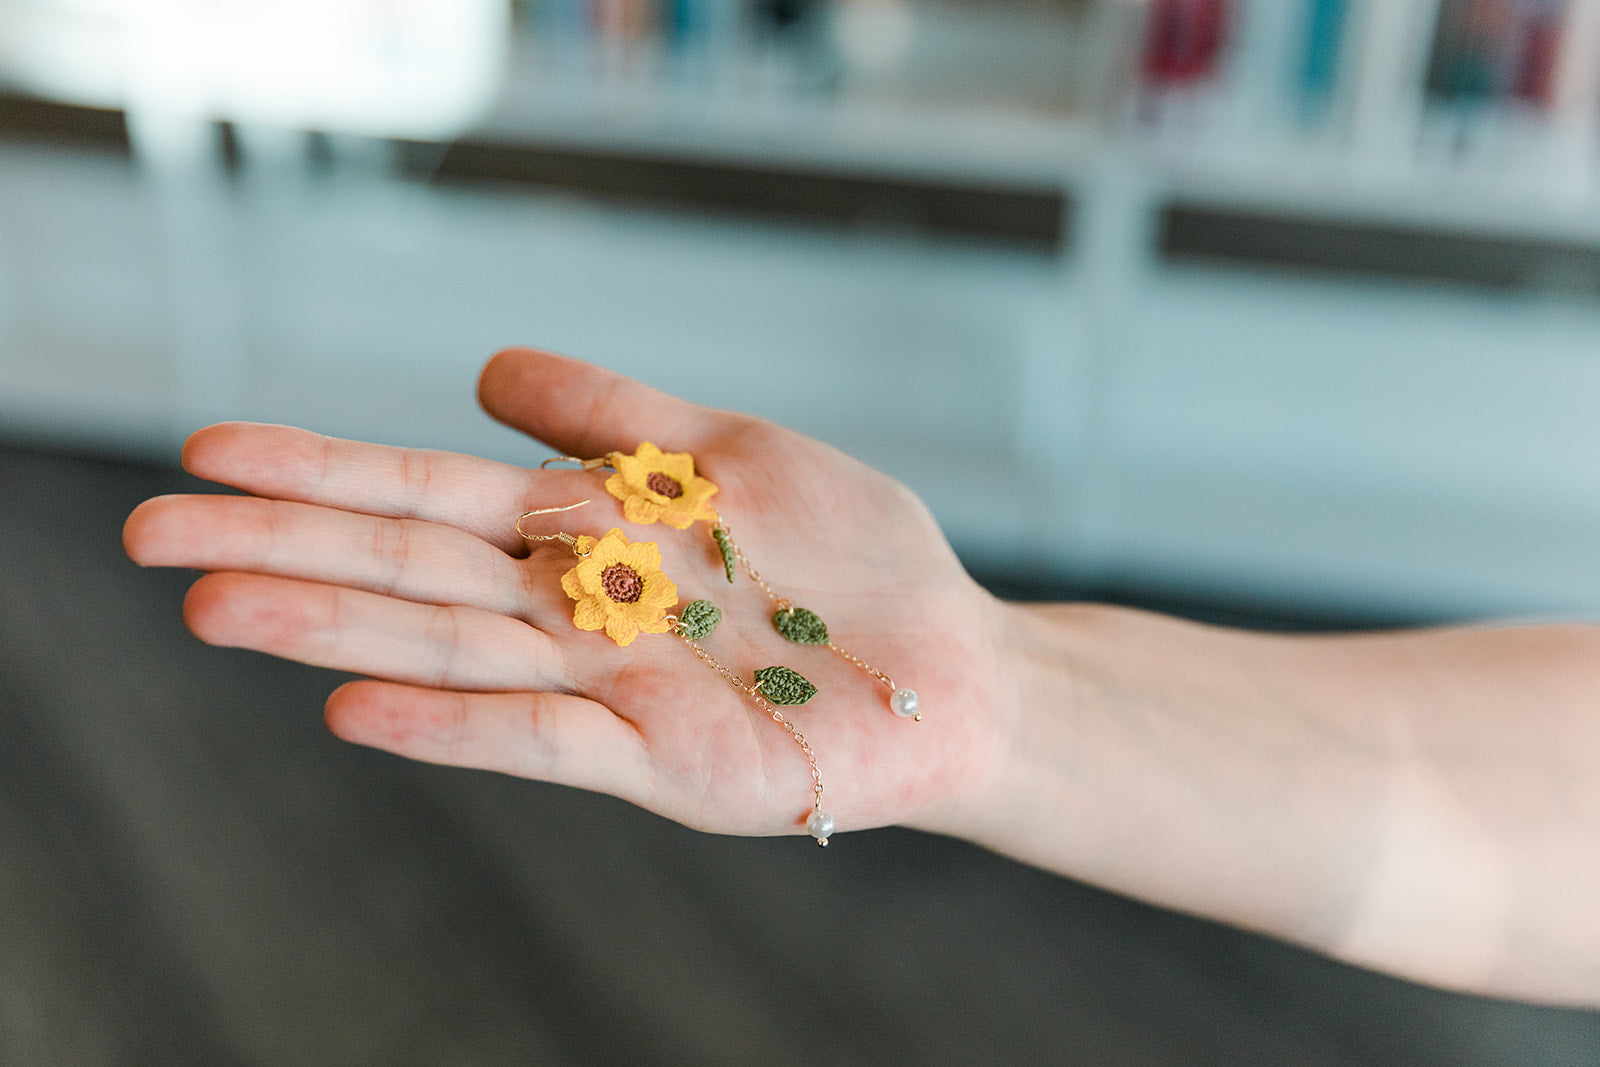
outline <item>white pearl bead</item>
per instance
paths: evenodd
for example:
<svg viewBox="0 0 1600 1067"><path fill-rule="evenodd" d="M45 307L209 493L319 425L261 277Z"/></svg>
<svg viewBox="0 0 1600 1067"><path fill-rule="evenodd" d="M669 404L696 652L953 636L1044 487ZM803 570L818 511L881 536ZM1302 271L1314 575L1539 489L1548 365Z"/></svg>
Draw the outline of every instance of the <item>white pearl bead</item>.
<svg viewBox="0 0 1600 1067"><path fill-rule="evenodd" d="M902 688L894 692L890 700L890 705L895 714L902 717L912 717L917 715L919 708L919 699L915 691L908 688Z"/></svg>
<svg viewBox="0 0 1600 1067"><path fill-rule="evenodd" d="M820 809L815 809L806 821L806 831L817 840L819 844L826 844L829 836L834 832L835 824L833 817Z"/></svg>

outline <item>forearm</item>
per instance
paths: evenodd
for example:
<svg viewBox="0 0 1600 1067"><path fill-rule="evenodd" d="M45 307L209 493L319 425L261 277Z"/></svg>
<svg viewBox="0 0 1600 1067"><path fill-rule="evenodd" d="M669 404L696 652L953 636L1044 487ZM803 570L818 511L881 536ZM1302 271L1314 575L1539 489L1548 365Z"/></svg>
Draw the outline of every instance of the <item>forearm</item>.
<svg viewBox="0 0 1600 1067"><path fill-rule="evenodd" d="M1001 753L982 800L954 831L1023 860L1151 901L1291 939L1350 960L1439 984L1538 999L1600 1003L1600 669L1600 629L1576 626L1327 637L1256 635L1104 606L1004 608L1016 685L1006 702Z"/></svg>

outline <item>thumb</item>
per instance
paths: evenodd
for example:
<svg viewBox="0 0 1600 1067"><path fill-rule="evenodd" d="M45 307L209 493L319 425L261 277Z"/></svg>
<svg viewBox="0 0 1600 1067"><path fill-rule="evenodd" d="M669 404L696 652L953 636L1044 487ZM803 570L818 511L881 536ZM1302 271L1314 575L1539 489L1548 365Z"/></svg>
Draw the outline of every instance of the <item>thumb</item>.
<svg viewBox="0 0 1600 1067"><path fill-rule="evenodd" d="M533 349L513 348L496 353L481 373L478 386L479 404L494 418L568 455L591 459L615 451L632 452L641 441L650 440L670 450L698 450L715 427L720 413L682 400L595 365Z"/></svg>

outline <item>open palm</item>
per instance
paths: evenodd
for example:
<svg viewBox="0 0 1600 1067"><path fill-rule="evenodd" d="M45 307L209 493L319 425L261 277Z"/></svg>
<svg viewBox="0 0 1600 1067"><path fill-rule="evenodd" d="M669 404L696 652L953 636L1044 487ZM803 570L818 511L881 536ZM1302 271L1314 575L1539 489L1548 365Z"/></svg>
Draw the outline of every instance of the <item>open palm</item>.
<svg viewBox="0 0 1600 1067"><path fill-rule="evenodd" d="M704 523L683 530L626 523L600 472L524 469L470 457L340 441L285 427L227 423L197 432L184 449L190 472L252 494L162 497L142 504L128 520L124 543L138 563L206 570L184 604L187 624L202 639L367 675L329 697L327 720L337 735L417 759L491 769L607 792L703 830L757 834L798 832L811 806L810 767L790 736L675 637L644 634L626 648L577 627L560 577L577 562L561 541L526 546L515 527L521 512L591 500L588 506L527 519L529 533L601 534L618 526L631 541L654 540L682 601L709 598L724 609L724 622L703 645L728 670L748 682L757 667L786 664L817 683L820 696L785 713L816 752L828 809L842 829L945 822L991 772L1005 695L999 657L1002 611L961 569L930 516L909 490L824 445L752 418L699 408L589 365L538 352L511 349L491 360L480 381L480 400L491 415L569 455L593 458L648 442L694 455L699 472L721 488L712 502L776 592L826 619L834 642L920 693L925 722L893 716L883 684L820 647L789 644L772 629L767 597L743 575L730 587Z"/></svg>

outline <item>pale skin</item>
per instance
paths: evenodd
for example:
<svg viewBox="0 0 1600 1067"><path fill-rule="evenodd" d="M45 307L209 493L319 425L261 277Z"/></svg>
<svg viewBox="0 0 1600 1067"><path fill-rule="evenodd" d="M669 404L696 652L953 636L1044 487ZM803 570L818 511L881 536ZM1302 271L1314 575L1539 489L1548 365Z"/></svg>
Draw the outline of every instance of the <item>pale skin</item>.
<svg viewBox="0 0 1600 1067"><path fill-rule="evenodd" d="M727 619L704 646L735 674L782 662L811 677L823 694L788 715L813 746L842 848L850 830L898 824L963 838L1029 863L1156 903L1295 941L1345 960L1446 987L1555 1003L1600 1006L1600 627L1572 623L1330 636L1266 636L1094 604L1019 605L997 601L967 577L925 507L904 487L826 446L754 418L696 407L590 365L531 350L506 350L485 367L478 391L489 414L536 439L527 469L464 456L341 441L286 427L229 423L196 432L183 451L187 470L250 495L157 497L128 518L124 544L137 563L205 570L184 602L185 621L199 638L365 675L329 696L326 719L335 735L414 759L488 769L609 793L701 830L735 834L800 834L812 806L810 769L792 738L670 634L642 634L628 648L576 628L559 579L577 560L560 541L528 546L514 529L521 512L590 499L588 506L527 521L529 532L599 535L616 525L633 541L654 541L682 599L713 598ZM767 623L771 605L746 578L729 587L703 522L685 530L625 523L599 472L536 469L545 454L596 457L646 441L694 455L699 472L721 488L712 502L773 587L828 620L836 642L919 692L924 722L894 716L883 684L821 649L788 645Z"/></svg>

